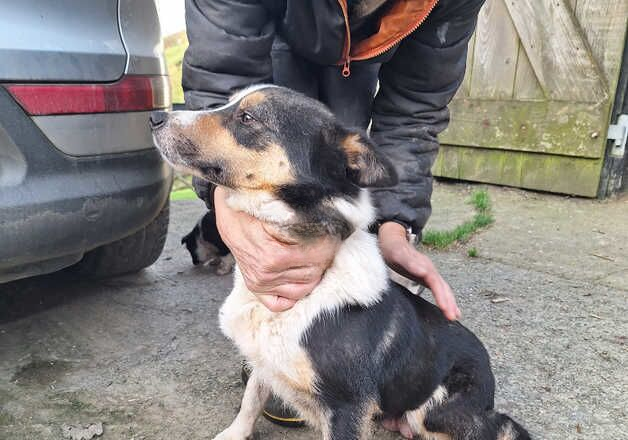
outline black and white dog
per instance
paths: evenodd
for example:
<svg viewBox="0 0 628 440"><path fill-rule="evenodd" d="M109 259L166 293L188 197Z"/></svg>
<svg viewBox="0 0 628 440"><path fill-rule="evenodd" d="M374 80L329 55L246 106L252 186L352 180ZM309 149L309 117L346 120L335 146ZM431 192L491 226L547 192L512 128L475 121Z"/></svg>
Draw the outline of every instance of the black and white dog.
<svg viewBox="0 0 628 440"><path fill-rule="evenodd" d="M464 439L523 440L531 438L524 428L505 415L494 411L494 380L487 352L480 341L458 322L449 322L435 306L390 282L375 237L366 230L374 220L374 210L365 187L394 185L396 178L391 165L375 151L365 134L343 127L321 103L284 88L260 85L236 93L226 105L209 111L156 113L151 117L154 139L163 156L175 167L227 188L229 206L276 225L288 235L302 240L327 234L340 237L343 241L334 261L315 290L286 312L274 313L265 308L246 287L236 266L234 288L220 309L220 324L225 335L232 339L253 368L237 419L215 439L244 439L252 435L254 423L271 391L293 406L312 425L320 429L325 439L343 440L367 438L375 416L403 418L418 438L425 440Z"/></svg>

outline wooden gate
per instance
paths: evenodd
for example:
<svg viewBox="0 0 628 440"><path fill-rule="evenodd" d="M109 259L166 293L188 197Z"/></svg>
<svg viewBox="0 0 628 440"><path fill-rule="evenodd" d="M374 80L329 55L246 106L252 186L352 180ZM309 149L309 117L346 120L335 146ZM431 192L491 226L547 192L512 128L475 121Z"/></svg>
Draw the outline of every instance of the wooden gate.
<svg viewBox="0 0 628 440"><path fill-rule="evenodd" d="M606 138L611 107L617 85L627 25L628 0L487 0L480 14L477 30L470 44L465 81L450 107L452 118L449 129L440 136L442 148L433 170L435 175L440 176L592 197L596 196L607 143Z"/></svg>

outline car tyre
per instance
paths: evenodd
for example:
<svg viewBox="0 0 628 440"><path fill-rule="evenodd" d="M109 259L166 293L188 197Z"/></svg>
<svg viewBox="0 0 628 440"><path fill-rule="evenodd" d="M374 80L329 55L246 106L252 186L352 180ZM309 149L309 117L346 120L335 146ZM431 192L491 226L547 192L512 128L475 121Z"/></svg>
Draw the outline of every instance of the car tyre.
<svg viewBox="0 0 628 440"><path fill-rule="evenodd" d="M86 253L82 259L70 269L74 272L86 276L97 278L101 278L126 274L139 271L153 264L159 257L164 247L168 230L169 218L169 200L154 220L144 227L131 235L114 242L101 246Z"/></svg>

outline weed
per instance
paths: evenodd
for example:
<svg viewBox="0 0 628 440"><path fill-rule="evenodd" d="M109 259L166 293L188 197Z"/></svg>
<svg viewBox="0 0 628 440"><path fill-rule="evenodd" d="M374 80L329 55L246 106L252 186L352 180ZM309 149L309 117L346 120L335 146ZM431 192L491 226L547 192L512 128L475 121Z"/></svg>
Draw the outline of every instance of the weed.
<svg viewBox="0 0 628 440"><path fill-rule="evenodd" d="M469 257L474 258L478 257L478 250L474 247L472 247L468 249L467 254Z"/></svg>
<svg viewBox="0 0 628 440"><path fill-rule="evenodd" d="M72 410L76 411L78 412L83 410L89 406L85 403L74 397L71 397L69 400Z"/></svg>
<svg viewBox="0 0 628 440"><path fill-rule="evenodd" d="M423 236L422 243L427 246L439 249L443 249L449 246L455 242L463 242L467 240L477 231L493 223L494 219L491 213L491 205L489 196L487 190L477 190L471 196L468 203L472 205L476 212L473 218L456 227L452 230L444 231L436 231L430 230L424 231Z"/></svg>

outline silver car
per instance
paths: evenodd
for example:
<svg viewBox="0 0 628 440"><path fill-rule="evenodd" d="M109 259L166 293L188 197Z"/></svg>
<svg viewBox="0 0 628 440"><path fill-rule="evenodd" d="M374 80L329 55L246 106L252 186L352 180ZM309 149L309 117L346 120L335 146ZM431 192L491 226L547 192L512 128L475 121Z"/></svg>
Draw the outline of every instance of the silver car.
<svg viewBox="0 0 628 440"><path fill-rule="evenodd" d="M69 266L85 274L103 276L136 271L153 263L163 248L168 225L168 200L172 177L152 143L148 122L150 111L169 107L170 101L158 16L153 0L0 0L0 283L29 276L47 273Z"/></svg>

